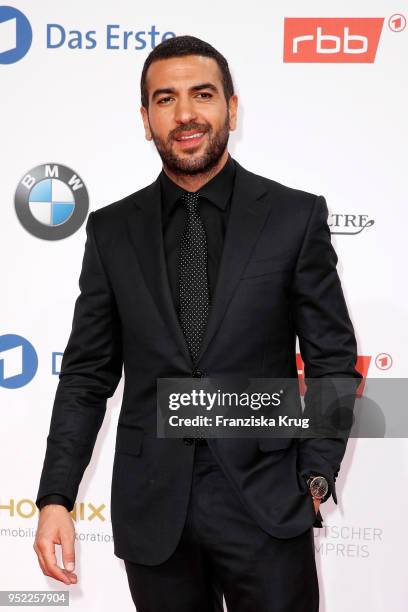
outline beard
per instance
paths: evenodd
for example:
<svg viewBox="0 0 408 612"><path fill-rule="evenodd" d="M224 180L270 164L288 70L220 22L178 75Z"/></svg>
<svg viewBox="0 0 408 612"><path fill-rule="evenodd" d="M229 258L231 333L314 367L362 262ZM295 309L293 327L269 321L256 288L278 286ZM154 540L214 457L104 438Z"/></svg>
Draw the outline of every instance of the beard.
<svg viewBox="0 0 408 612"><path fill-rule="evenodd" d="M192 176L200 174L205 174L212 170L217 164L225 151L229 137L229 118L227 113L222 127L215 133L213 129L209 124L190 123L171 131L166 139L161 138L150 128L153 141L165 167L172 171L176 175L185 175ZM196 157L194 151L191 152L191 157L180 157L172 150L172 145L176 135L180 136L183 131L190 131L192 130L208 134L208 143L204 151L200 156ZM189 150L185 153L189 156Z"/></svg>

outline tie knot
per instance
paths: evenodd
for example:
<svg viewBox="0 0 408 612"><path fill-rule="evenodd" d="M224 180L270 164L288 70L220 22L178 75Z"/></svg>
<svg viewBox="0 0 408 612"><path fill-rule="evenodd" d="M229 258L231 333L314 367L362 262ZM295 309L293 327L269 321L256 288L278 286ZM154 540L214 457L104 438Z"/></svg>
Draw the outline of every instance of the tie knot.
<svg viewBox="0 0 408 612"><path fill-rule="evenodd" d="M186 205L189 212L195 212L197 203L199 198L200 194L197 190L197 192L192 192L184 191L181 196L181 199L185 205Z"/></svg>

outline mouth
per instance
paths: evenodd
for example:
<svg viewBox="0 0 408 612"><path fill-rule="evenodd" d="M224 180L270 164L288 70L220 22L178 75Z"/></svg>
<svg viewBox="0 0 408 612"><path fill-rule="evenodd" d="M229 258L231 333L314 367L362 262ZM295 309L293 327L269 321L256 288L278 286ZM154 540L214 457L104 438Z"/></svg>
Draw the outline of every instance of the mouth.
<svg viewBox="0 0 408 612"><path fill-rule="evenodd" d="M181 148L186 148L200 144L206 132L194 131L185 132L176 137L175 140Z"/></svg>

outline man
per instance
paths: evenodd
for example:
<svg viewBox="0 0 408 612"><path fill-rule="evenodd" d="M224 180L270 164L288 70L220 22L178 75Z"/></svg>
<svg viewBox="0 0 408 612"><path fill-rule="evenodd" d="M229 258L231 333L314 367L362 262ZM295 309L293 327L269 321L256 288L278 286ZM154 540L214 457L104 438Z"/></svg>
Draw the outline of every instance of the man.
<svg viewBox="0 0 408 612"><path fill-rule="evenodd" d="M70 513L105 414L107 398L112 396L125 369L125 388L118 424L112 482L111 512L115 554L124 560L130 589L138 612L205 612L222 610L222 595L232 612L316 612L319 599L312 526L322 526L319 504L331 495L337 504L335 484L347 439L248 438L244 439L158 438L156 432L156 378L201 376L297 377L295 339L298 334L307 377L351 377L356 379L356 343L336 269L337 257L331 243L324 197L291 188L247 171L227 153L228 133L236 128L238 103L226 59L210 45L194 37L180 36L161 43L147 57L141 76L141 112L147 140L153 140L164 166L156 181L123 200L90 213L87 224L87 239L72 330L63 358L37 500L40 513L35 549L43 572L67 584L78 582L74 569L74 529ZM54 543L61 543L64 568L56 566Z"/></svg>

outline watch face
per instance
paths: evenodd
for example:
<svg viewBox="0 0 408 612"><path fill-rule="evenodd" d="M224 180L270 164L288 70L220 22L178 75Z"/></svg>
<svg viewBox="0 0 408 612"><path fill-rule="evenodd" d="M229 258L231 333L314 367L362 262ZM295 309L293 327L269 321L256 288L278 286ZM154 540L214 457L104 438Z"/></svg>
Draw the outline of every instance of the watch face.
<svg viewBox="0 0 408 612"><path fill-rule="evenodd" d="M310 489L312 496L321 499L327 494L328 490L328 483L325 477L321 476L317 476L312 479L310 485Z"/></svg>

